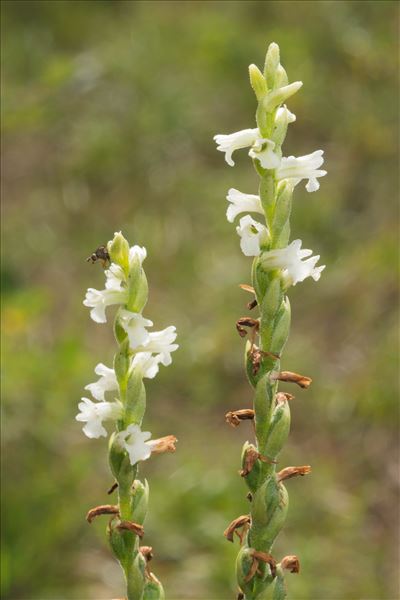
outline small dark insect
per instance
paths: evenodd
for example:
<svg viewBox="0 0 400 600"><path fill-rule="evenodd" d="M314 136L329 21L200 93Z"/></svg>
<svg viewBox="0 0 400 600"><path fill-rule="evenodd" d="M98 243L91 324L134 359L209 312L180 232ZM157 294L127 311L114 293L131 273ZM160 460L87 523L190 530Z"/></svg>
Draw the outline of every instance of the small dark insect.
<svg viewBox="0 0 400 600"><path fill-rule="evenodd" d="M110 257L108 252L106 246L99 246L86 260L87 262L91 262L93 264L100 260L101 263L103 268L106 268L110 263Z"/></svg>

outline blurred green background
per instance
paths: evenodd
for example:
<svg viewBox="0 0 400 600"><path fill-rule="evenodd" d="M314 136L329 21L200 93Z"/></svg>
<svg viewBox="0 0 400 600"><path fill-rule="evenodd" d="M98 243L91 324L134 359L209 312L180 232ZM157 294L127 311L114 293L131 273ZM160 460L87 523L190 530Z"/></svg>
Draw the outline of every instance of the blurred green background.
<svg viewBox="0 0 400 600"><path fill-rule="evenodd" d="M234 329L235 320L246 313L247 296L237 285L249 282L250 261L241 254L235 229L225 218L227 188L256 193L257 179L245 152L237 153L236 168L230 169L216 150L211 136L254 126L255 99L248 84L247 67L252 62L262 65L268 43L277 42L291 81L301 79L305 87L288 102L298 121L289 128L285 153L298 155L324 148L328 175L315 195L297 186L291 233L320 255L327 267L318 285L309 280L291 290L294 323L282 366L314 377L309 391L295 390L292 432L279 464L312 464L312 475L288 482L291 504L287 524L274 549L277 558L294 553L300 556L302 573L287 577L291 600L394 600L399 598L397 541L398 523L397 485L398 415L396 394L397 204L396 196L397 2L209 2L35 1L2 1L3 60L3 357L7 372L3 384L3 599L119 599L124 593L120 570L111 557L104 533L106 518L88 526L84 517L90 507L109 501L106 491L113 481L106 463L106 440L87 440L74 419L84 385L95 380L93 368L100 361L110 365L115 348L110 326L96 326L81 303L87 286L102 287L101 267L88 265L84 258L121 228L132 244L146 245L149 255L145 265L152 293L145 313L160 328L175 323L181 345L172 366L147 383L148 407L145 424L157 437L174 432L179 439L178 452L146 462L141 471L150 481L151 501L144 542L154 547L153 571L163 580L169 600L229 600L235 593L234 561L238 548L225 540L221 532L234 517L247 512L246 489L238 474L241 444L253 434L248 424L234 430L224 423L225 411L250 406L251 393L242 368L243 343Z"/></svg>

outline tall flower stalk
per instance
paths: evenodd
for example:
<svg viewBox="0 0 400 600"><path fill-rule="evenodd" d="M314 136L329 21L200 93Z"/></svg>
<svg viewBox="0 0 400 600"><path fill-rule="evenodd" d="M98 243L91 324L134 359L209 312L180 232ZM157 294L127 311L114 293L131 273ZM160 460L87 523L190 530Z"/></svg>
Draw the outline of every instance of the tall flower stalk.
<svg viewBox="0 0 400 600"><path fill-rule="evenodd" d="M146 393L143 378L155 378L161 364L166 366L171 363L171 353L177 349L175 327L171 326L161 331L147 331L154 324L142 314L148 295L148 284L142 264L146 256L146 249L138 246L131 247L120 232L105 247L101 247L87 259L93 262L101 261L105 269L105 288L101 290L88 288L83 304L91 309L91 318L98 323L107 323L106 308L112 304L118 307L114 321L114 332L118 348L111 368L101 363L96 366L95 372L99 379L85 387L95 399L82 398L76 419L84 423L83 432L90 438L107 437L107 432L103 422L111 422L114 429L110 436L108 453L110 467L115 481L108 493L118 493L118 503L100 505L90 510L86 516L89 523L98 515L110 515L107 533L111 547L125 574L128 600L162 600L164 596L162 585L148 567L148 563L152 556L152 547L140 545L145 532L143 525L147 512L149 492L148 482L138 478L139 463L158 453L175 451L176 438L172 435L152 440L150 432L140 430L146 407ZM106 394L114 398L106 400Z"/></svg>
<svg viewBox="0 0 400 600"><path fill-rule="evenodd" d="M325 266L316 266L320 256L312 256L312 250L301 249L302 241L297 239L289 244L293 188L302 181L306 181L306 188L310 193L319 189L319 177L324 176L322 149L301 157L283 157L281 149L288 126L297 119L284 103L303 86L300 81L289 84L287 75L280 63L279 47L273 42L268 48L263 74L254 64L249 67L250 81L258 102L256 113L257 128L244 130L228 135L215 135L217 149L225 153L226 162L233 167L232 153L236 150L247 147L260 181L258 195L243 193L235 189L229 189L227 217L230 222L243 213L254 213L265 218L261 224L248 214L241 217L237 229L243 254L254 257L251 274L252 284L240 286L254 296L247 308L259 310L258 318L247 316L237 320L237 330L242 337L248 337L245 349L245 361L247 377L254 390L253 407L227 413L226 420L235 427L243 420L254 421L255 443L246 442L243 446L241 475L249 488L250 513L234 519L225 532L227 539L232 542L236 533L242 544L237 558L236 569L239 591L238 598L249 600L261 599L271 587L274 600L286 599L285 570L295 573L299 572L299 559L293 555L287 556L278 562L272 554L273 544L284 524L288 508L288 494L283 482L287 479L309 473L311 469L308 465L277 470L277 459L289 435L291 394L278 391L278 381L293 382L307 389L312 379L290 371L281 371L281 356L289 334L291 315L288 295L291 286L309 277L317 281Z"/></svg>

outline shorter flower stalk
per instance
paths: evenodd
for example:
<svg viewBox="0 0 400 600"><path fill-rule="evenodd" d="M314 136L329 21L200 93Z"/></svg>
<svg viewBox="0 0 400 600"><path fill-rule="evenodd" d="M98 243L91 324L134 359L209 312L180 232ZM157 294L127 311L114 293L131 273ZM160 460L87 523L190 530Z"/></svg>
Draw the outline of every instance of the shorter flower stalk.
<svg viewBox="0 0 400 600"><path fill-rule="evenodd" d="M98 379L84 387L95 399L82 398L76 420L84 423L83 431L88 438L107 437L105 423L111 423L115 426L109 440L109 463L115 482L108 492L118 491L118 505L102 505L90 510L87 516L88 523L100 515L111 515L107 531L111 547L125 574L128 600L162 600L164 596L162 585L146 565L152 556L151 548L139 544L145 533L143 524L147 513L149 490L147 480L141 481L138 476L139 464L155 454L175 451L176 438L172 434L152 441L150 432L141 429L146 407L146 392L143 380L155 378L161 365L168 366L172 361L171 355L177 348L175 327L171 326L161 331L149 331L153 326L152 321L143 317L142 312L147 302L148 286L142 264L146 256L146 249L138 246L131 247L121 233L116 233L112 241L92 254L87 260L93 263L99 260L105 269L105 286L103 290L89 288L83 303L91 309L90 316L96 323L107 323L107 308L112 305L118 306L114 322L114 332L119 347L112 368L100 363L94 368ZM113 400L107 399L107 395L113 395Z"/></svg>

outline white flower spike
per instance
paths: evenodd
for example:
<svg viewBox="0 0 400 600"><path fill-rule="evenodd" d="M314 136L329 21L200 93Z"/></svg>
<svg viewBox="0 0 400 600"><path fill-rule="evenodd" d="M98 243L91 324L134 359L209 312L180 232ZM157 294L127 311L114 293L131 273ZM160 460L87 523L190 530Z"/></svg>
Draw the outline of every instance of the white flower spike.
<svg viewBox="0 0 400 600"><path fill-rule="evenodd" d="M236 217L241 213L255 212L260 214L264 214L259 195L245 194L236 189L230 188L226 197L229 203L226 214L228 222L233 222Z"/></svg>
<svg viewBox="0 0 400 600"><path fill-rule="evenodd" d="M83 397L78 405L80 412L76 416L76 420L82 422L86 422L86 424L83 428L83 431L88 438L97 438L107 436L107 432L103 425L102 426L103 421L110 420L116 421L122 414L122 405L118 402L100 402L96 403L88 399Z"/></svg>
<svg viewBox="0 0 400 600"><path fill-rule="evenodd" d="M268 251L262 254L261 261L264 268L268 270L273 269L282 269L282 274L288 286L295 285L308 277L312 277L314 281L318 281L323 270L325 269L325 265L317 267L315 266L321 256L318 255L312 256L312 250L305 249L301 250L302 241L298 239L293 241L290 245L282 249L276 249ZM306 260L303 260L307 257L311 257Z"/></svg>
<svg viewBox="0 0 400 600"><path fill-rule="evenodd" d="M151 432L142 432L140 426L136 424L130 424L126 430L119 432L116 436L116 440L128 453L131 465L135 465L137 462L147 460L151 454L151 445L147 443L151 436Z"/></svg>
<svg viewBox="0 0 400 600"><path fill-rule="evenodd" d="M298 157L291 156L282 158L278 169L276 175L279 180L286 179L291 180L294 186L298 184L303 179L308 179L306 186L306 190L309 192L313 192L318 190L320 185L317 179L318 178L326 175L328 171L319 169L322 165L324 161L323 154L323 150L318 150L310 154Z"/></svg>
<svg viewBox="0 0 400 600"><path fill-rule="evenodd" d="M239 220L240 225L236 227L236 230L241 239L240 246L242 251L245 256L258 256L261 250L261 246L268 241L269 236L267 228L250 217L250 215L247 215Z"/></svg>

